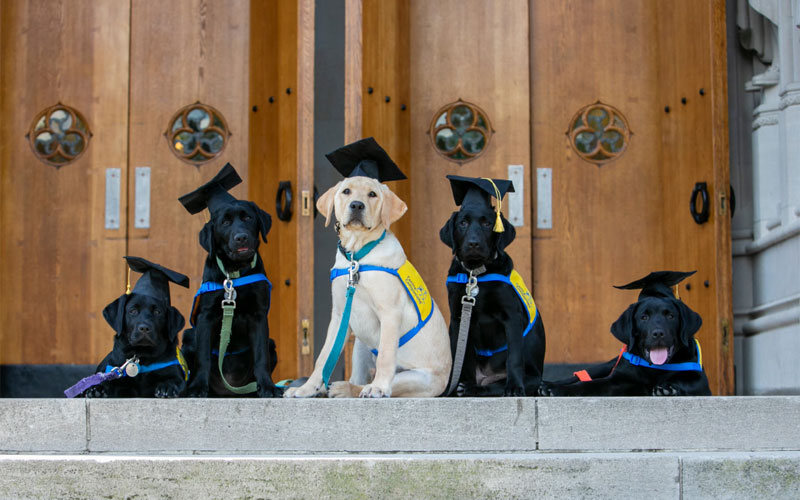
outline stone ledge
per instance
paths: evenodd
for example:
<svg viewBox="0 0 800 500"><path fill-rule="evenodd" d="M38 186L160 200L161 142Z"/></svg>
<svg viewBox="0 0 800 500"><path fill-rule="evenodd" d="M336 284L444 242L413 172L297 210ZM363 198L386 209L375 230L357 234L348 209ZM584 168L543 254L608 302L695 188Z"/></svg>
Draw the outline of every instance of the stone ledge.
<svg viewBox="0 0 800 500"><path fill-rule="evenodd" d="M331 400L182 399L178 400L78 400L0 399L0 453L249 454L380 453L482 453L676 451L800 451L800 397L774 396L760 397L637 398L543 398Z"/></svg>
<svg viewBox="0 0 800 500"><path fill-rule="evenodd" d="M103 455L55 456L29 455L0 455L0 499L73 498L195 499L200 498L386 498L638 498L661 499L700 498L750 498L794 499L800 486L800 453L796 452L731 453L497 454L427 454L255 457L229 456L207 457L176 456L140 457Z"/></svg>

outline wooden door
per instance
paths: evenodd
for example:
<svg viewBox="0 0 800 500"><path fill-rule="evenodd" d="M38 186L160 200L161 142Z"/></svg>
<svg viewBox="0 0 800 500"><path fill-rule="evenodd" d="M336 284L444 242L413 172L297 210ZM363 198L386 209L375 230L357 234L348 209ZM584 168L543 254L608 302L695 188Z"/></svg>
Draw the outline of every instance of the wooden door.
<svg viewBox="0 0 800 500"><path fill-rule="evenodd" d="M533 167L551 176L551 220L533 231L534 294L545 319L547 331L547 363L587 363L609 359L619 350L619 342L608 332L611 324L638 293L612 289L613 284L624 284L655 270L698 270L697 274L678 287L680 297L703 317L704 325L697 336L703 346L704 362L714 395L733 392L730 284L730 229L725 197L728 185L726 104L724 2L633 2L609 0L590 2L530 2L531 99ZM573 148L575 121L581 109L599 104L612 106L598 113L618 116L631 135L592 158ZM689 201L695 182L707 182L712 204L709 222L697 225L689 214Z"/></svg>
<svg viewBox="0 0 800 500"><path fill-rule="evenodd" d="M129 203L130 236L129 253L146 257L189 275L193 283L190 290L173 287L173 302L188 319L193 294L201 282L205 254L196 236L207 219L207 212L190 216L176 199L210 179L227 161L234 165L244 182L230 191L236 198L251 199L271 215L273 223L267 244L259 249L273 285L269 335L277 342L279 362L274 378L297 377L311 356L300 353L301 318L312 318L313 306L297 298L310 293L310 282L297 272L313 260L313 249L309 245L310 217L301 213L302 190L311 193L311 163L304 155L311 151L306 142L314 126L300 121L313 103L313 90L306 79L308 73L313 77L313 60L298 50L310 41L299 36L306 32L309 2L244 2L236 0L213 2L200 0L181 2L134 1L132 6L130 155L129 196L134 200L141 167L150 168L150 220L146 227L137 227L136 202ZM208 106L210 111L219 114L225 127L224 146L214 159L198 164L174 152L171 131L178 110L196 103ZM290 180L294 188L293 217L289 222L276 218L275 197L279 181Z"/></svg>
<svg viewBox="0 0 800 500"><path fill-rule="evenodd" d="M3 0L0 13L0 187L0 363L97 363L110 349L112 334L101 314L103 307L124 291L125 269L126 213L110 211L107 229L105 212L107 175L111 184L123 185L127 169L129 3L113 0L86 2L56 0L35 2ZM81 154L73 161L52 166L37 159L26 135L38 115L58 103L74 108L85 120L91 135ZM65 123L63 111L54 116L69 133L77 125L73 116ZM59 135L59 131L41 129L31 135L53 145L45 134ZM117 207L126 207L126 195L122 188ZM56 141L69 140L66 133Z"/></svg>

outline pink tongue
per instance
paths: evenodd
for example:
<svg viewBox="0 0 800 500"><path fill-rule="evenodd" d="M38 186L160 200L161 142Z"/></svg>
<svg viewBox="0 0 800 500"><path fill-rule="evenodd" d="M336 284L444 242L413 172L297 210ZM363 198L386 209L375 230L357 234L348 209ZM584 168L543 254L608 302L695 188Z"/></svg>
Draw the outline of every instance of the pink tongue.
<svg viewBox="0 0 800 500"><path fill-rule="evenodd" d="M668 355L668 348L664 347L655 348L650 351L650 362L656 365L661 365L665 363L667 359Z"/></svg>

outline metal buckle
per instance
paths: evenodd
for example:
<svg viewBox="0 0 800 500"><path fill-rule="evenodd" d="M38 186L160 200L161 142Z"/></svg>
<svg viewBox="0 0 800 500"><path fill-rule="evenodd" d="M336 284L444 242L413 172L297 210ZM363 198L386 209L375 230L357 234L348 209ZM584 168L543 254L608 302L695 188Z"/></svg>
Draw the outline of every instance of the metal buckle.
<svg viewBox="0 0 800 500"><path fill-rule="evenodd" d="M223 282L223 286L225 291L225 295L224 299L228 301L233 301L237 298L237 294L233 286L232 280L228 278Z"/></svg>
<svg viewBox="0 0 800 500"><path fill-rule="evenodd" d="M353 286L358 284L360 278L358 270L359 268L359 262L351 260L351 264L348 270L348 286Z"/></svg>
<svg viewBox="0 0 800 500"><path fill-rule="evenodd" d="M474 298L478 295L479 291L477 277L473 276L472 272L470 272L465 292L468 297Z"/></svg>
<svg viewBox="0 0 800 500"><path fill-rule="evenodd" d="M462 297L461 301L462 305L468 303L474 306L476 302L476 298L473 296L464 295L466 296L462 296Z"/></svg>

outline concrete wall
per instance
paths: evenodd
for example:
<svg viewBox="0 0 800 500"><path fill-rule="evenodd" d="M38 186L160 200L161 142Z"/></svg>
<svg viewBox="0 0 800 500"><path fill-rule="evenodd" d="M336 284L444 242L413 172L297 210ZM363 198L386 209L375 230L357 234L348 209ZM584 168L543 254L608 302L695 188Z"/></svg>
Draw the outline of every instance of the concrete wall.
<svg viewBox="0 0 800 500"><path fill-rule="evenodd" d="M736 213L732 221L733 255L733 292L737 385L738 394L800 394L800 281L800 28L800 1L785 0L728 0L729 105L730 110L731 180L736 196Z"/></svg>

